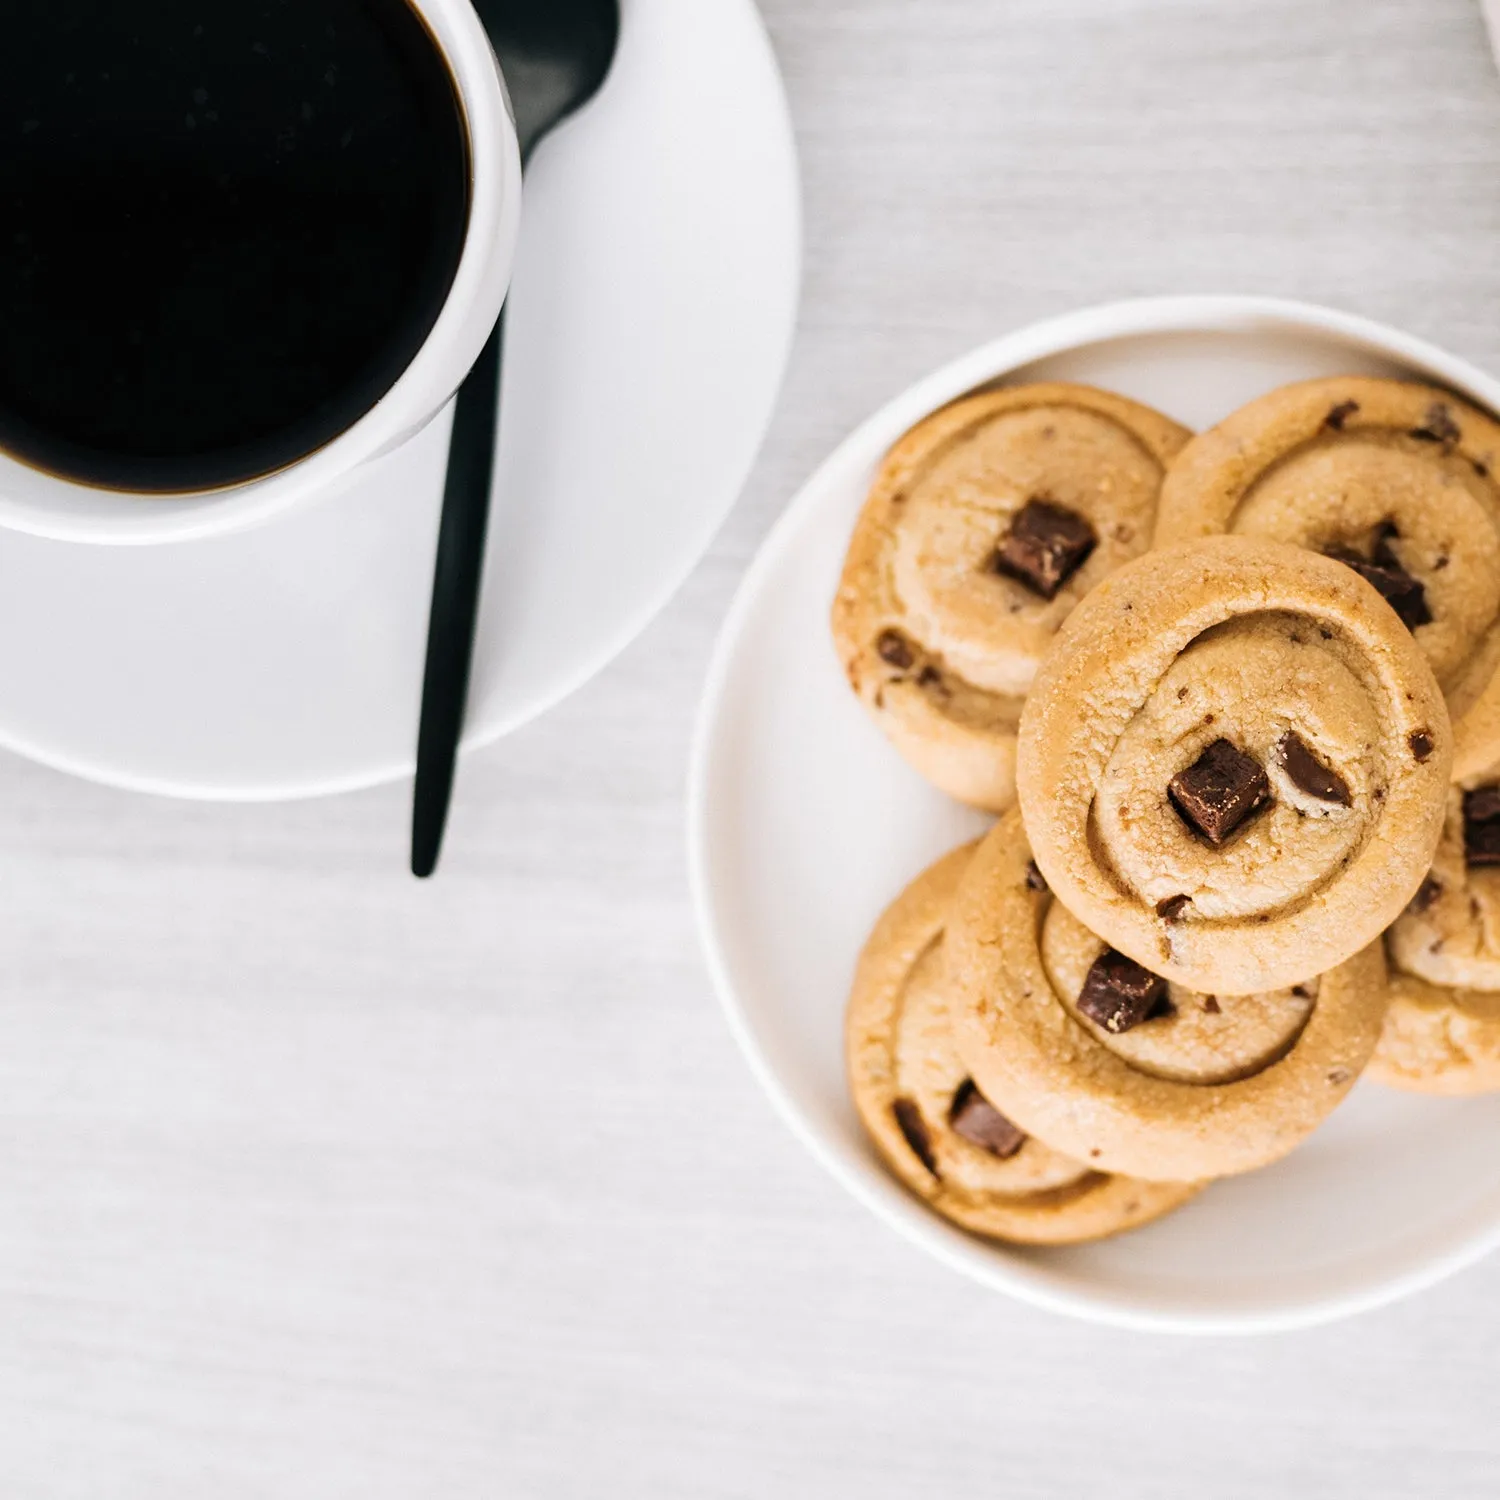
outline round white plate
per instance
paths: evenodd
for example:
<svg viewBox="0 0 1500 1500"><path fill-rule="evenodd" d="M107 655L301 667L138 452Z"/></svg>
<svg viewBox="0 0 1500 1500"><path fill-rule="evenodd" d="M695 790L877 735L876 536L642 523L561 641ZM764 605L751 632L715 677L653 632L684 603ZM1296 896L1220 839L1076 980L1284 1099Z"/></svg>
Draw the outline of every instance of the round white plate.
<svg viewBox="0 0 1500 1500"><path fill-rule="evenodd" d="M778 70L752 0L624 0L620 51L603 93L540 148L529 175L507 332L500 447L466 747L494 740L573 691L623 649L668 599L699 557L741 488L768 421L794 329L800 262L799 192L794 143ZM242 534L154 548L79 547L0 531L0 744L68 771L134 789L221 799L278 799L348 789L410 774L413 761L437 519L451 415L447 413L410 443L319 502Z"/></svg>
<svg viewBox="0 0 1500 1500"><path fill-rule="evenodd" d="M743 585L720 639L699 720L690 788L690 851L697 913L711 968L737 1038L762 1084L797 1135L849 1190L915 1243L986 1284L1047 1307L1118 1324L1172 1330L1253 1331L1312 1323L1378 1304L1439 1279L1500 1241L1500 1095L1457 1102L1408 1096L1363 1083L1313 1140L1273 1168L1218 1184L1173 1217L1118 1239L1065 1250L1014 1250L970 1237L932 1214L881 1169L845 1093L841 1015L856 956L879 911L927 864L987 822L926 786L893 752L848 691L828 635L828 612L852 526L879 458L924 413L992 378L1085 380L1140 398L1195 428L1210 424L1249 398L1291 379L1353 371L1423 375L1500 411L1500 382L1423 342L1367 321L1303 305L1251 298L1186 297L1113 304L1031 327L979 350L909 389L855 432L808 482L767 542Z"/></svg>

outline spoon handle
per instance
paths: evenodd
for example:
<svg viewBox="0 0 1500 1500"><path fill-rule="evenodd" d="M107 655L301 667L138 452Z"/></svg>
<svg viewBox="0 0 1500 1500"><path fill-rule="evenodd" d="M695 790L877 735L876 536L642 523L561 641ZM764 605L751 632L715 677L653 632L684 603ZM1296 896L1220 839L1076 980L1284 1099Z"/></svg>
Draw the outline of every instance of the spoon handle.
<svg viewBox="0 0 1500 1500"><path fill-rule="evenodd" d="M504 311L458 392L446 474L435 567L420 718L412 821L411 870L420 879L431 875L437 864L449 807L463 725L476 630L495 451L504 320Z"/></svg>

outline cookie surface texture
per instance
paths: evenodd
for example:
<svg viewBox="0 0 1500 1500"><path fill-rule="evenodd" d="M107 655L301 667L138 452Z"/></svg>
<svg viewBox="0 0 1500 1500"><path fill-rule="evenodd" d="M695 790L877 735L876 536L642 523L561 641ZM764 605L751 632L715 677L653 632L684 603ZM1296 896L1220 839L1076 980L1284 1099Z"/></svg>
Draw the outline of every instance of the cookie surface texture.
<svg viewBox="0 0 1500 1500"><path fill-rule="evenodd" d="M1060 624L1089 587L1149 545L1165 465L1191 434L1149 407L1091 387L1051 383L989 390L960 399L917 424L885 457L856 525L832 612L833 638L847 677L865 707L901 754L931 783L962 801L997 812L1014 800L1015 737L1022 701Z"/></svg>
<svg viewBox="0 0 1500 1500"><path fill-rule="evenodd" d="M1370 1065L1370 1076L1387 1085L1433 1094L1464 1095L1500 1089L1500 767L1464 787L1451 789L1444 835L1429 876L1385 937L1391 974L1391 1004L1380 1043Z"/></svg>
<svg viewBox="0 0 1500 1500"><path fill-rule="evenodd" d="M1351 568L1304 549L1261 539L1218 537L1150 553L1111 575L1077 608L1039 674L1023 715L1018 750L1018 795L1036 862L1064 904L1106 942L1151 971L1197 992L1216 995L1272 992L1333 969L1379 937L1417 891L1442 833L1452 738L1444 702L1424 656L1385 600Z"/></svg>

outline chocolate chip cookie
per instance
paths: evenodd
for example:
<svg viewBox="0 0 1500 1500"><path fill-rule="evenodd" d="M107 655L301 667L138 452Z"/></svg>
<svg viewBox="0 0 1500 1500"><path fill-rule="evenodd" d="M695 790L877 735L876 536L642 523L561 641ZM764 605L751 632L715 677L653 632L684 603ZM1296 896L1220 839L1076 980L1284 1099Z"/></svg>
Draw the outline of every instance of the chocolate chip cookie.
<svg viewBox="0 0 1500 1500"><path fill-rule="evenodd" d="M1040 671L1025 708L1019 738L1018 797L1037 862L1061 901L1109 944L1155 973L1204 994L1265 994L1337 967L1379 937L1421 885L1442 830L1452 737L1443 699L1423 653L1371 584L1350 567L1303 548L1260 539L1223 535L1150 553L1109 576L1080 604Z"/></svg>
<svg viewBox="0 0 1500 1500"><path fill-rule="evenodd" d="M952 851L918 878L881 917L861 957L846 1017L847 1060L855 1105L882 1157L905 1185L955 1224L990 1237L1022 1243L1062 1244L1098 1238L1142 1224L1173 1209L1199 1191L1199 1184L1146 1182L1104 1172L1050 1148L1006 1117L969 1077L955 1049L943 956L946 910L975 846Z"/></svg>
<svg viewBox="0 0 1500 1500"><path fill-rule="evenodd" d="M1500 1088L1500 767L1451 791L1443 838L1429 874L1408 907L1387 933L1386 942L1391 971L1391 1003L1380 1044L1370 1065L1371 1076L1393 1086L1437 1094L1469 1094Z"/></svg>
<svg viewBox="0 0 1500 1500"><path fill-rule="evenodd" d="M1036 868L1017 809L1002 819L970 860L951 906L944 940L958 1045L965 1076L1021 1130L1031 1131L1096 1169L1167 1181L1242 1173L1282 1157L1310 1134L1348 1092L1376 1045L1386 1004L1385 965L1378 940L1321 978L1262 993L1235 996L1190 990L1111 948L1056 900Z"/></svg>
<svg viewBox="0 0 1500 1500"><path fill-rule="evenodd" d="M1040 384L988 390L960 400L928 417L899 441L881 466L857 523L832 612L834 641L852 688L901 754L934 785L965 802L999 812L1013 802L1015 738L1021 706L1043 656L1073 605L1102 577L1149 546L1164 467L1191 435L1171 420L1126 398L1083 386Z"/></svg>
<svg viewBox="0 0 1500 1500"><path fill-rule="evenodd" d="M1444 390L1416 383L1361 377L1342 377L1291 384L1251 402L1189 443L1170 466L1162 491L1156 536L1158 546L1223 532L1290 542L1340 560L1380 591L1422 649L1447 697L1455 733L1455 776L1469 777L1500 756L1500 423Z"/></svg>

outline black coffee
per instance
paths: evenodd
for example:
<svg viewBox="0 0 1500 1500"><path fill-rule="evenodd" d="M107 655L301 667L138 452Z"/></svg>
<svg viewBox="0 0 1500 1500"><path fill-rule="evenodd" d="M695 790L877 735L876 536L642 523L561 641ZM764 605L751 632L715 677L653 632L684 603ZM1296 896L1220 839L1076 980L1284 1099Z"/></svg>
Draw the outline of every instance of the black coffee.
<svg viewBox="0 0 1500 1500"><path fill-rule="evenodd" d="M271 472L319 448L353 423L394 383L427 337L448 294L460 257L469 207L469 146L461 109L442 53L406 0L10 0L0 21L0 448L39 468L100 486L159 492L216 487Z"/></svg>

